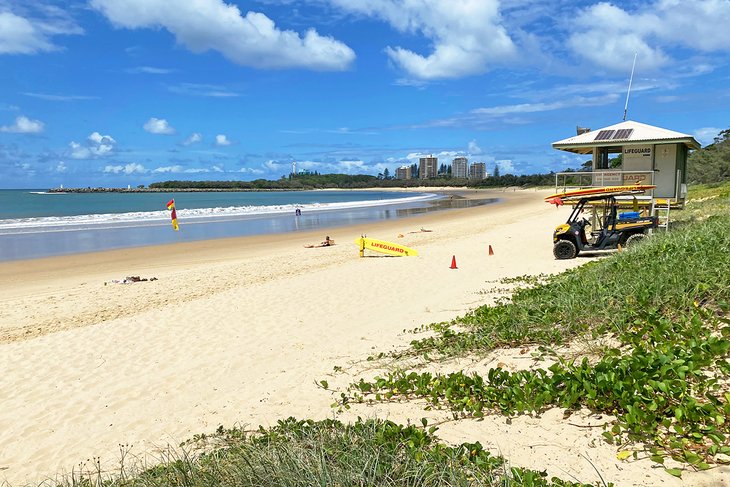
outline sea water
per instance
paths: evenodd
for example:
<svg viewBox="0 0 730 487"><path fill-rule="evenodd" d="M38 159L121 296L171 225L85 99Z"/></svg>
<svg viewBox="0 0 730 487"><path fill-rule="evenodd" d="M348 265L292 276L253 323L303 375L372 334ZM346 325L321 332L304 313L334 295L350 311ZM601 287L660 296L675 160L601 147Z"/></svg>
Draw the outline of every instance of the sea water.
<svg viewBox="0 0 730 487"><path fill-rule="evenodd" d="M49 193L42 190L0 190L0 260L12 260L149 245L227 237L290 232L353 224L407 216L429 209L434 201L442 197L436 194L371 191L308 191L230 192ZM167 202L174 198L181 231L172 231Z"/></svg>

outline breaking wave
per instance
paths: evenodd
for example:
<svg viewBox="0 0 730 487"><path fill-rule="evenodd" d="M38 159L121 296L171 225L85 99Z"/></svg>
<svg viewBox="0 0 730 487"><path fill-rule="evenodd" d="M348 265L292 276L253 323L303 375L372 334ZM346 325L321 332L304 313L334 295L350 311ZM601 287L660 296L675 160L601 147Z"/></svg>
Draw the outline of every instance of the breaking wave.
<svg viewBox="0 0 730 487"><path fill-rule="evenodd" d="M199 223L234 218L252 218L281 215L289 213L294 214L296 209L300 209L302 213L343 210L389 205L398 205L438 198L436 194L419 194L419 195L400 198L329 203L287 204L264 206L238 206L188 209L184 208L176 208L179 222ZM89 214L69 216L52 216L21 218L0 220L0 234L39 232L112 227L156 225L169 222L171 212L164 210L160 211L97 214Z"/></svg>

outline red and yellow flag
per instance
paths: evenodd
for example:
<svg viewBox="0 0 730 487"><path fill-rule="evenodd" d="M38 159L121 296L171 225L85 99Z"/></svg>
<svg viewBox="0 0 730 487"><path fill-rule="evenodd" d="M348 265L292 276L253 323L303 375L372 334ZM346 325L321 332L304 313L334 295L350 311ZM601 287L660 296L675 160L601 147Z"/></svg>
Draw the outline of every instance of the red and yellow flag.
<svg viewBox="0 0 730 487"><path fill-rule="evenodd" d="M168 202L167 205L168 210L171 210L171 218L172 226L175 231L179 231L179 226L178 224L174 198Z"/></svg>

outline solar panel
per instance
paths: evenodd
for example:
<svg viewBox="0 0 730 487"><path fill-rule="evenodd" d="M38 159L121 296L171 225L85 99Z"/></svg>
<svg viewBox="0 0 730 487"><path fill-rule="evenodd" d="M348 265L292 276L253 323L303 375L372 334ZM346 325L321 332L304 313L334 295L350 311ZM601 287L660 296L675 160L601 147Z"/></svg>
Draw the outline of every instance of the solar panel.
<svg viewBox="0 0 730 487"><path fill-rule="evenodd" d="M618 129L612 139L628 139L631 135L632 134L634 129Z"/></svg>
<svg viewBox="0 0 730 487"><path fill-rule="evenodd" d="M600 130L594 140L598 141L599 140L609 140L613 135L615 131L616 130Z"/></svg>

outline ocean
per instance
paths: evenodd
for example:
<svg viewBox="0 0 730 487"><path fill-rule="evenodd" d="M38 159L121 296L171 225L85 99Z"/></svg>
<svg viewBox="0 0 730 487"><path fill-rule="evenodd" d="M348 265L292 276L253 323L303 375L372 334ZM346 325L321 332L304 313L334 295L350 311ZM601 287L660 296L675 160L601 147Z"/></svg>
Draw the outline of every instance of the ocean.
<svg viewBox="0 0 730 487"><path fill-rule="evenodd" d="M204 192L76 193L48 193L42 190L0 190L0 260L13 260L206 239L301 231L403 217L435 209L443 197L436 194L369 191ZM173 231L170 222L170 213L166 208L167 201L175 198L180 231ZM302 212L298 217L295 213L297 208Z"/></svg>

